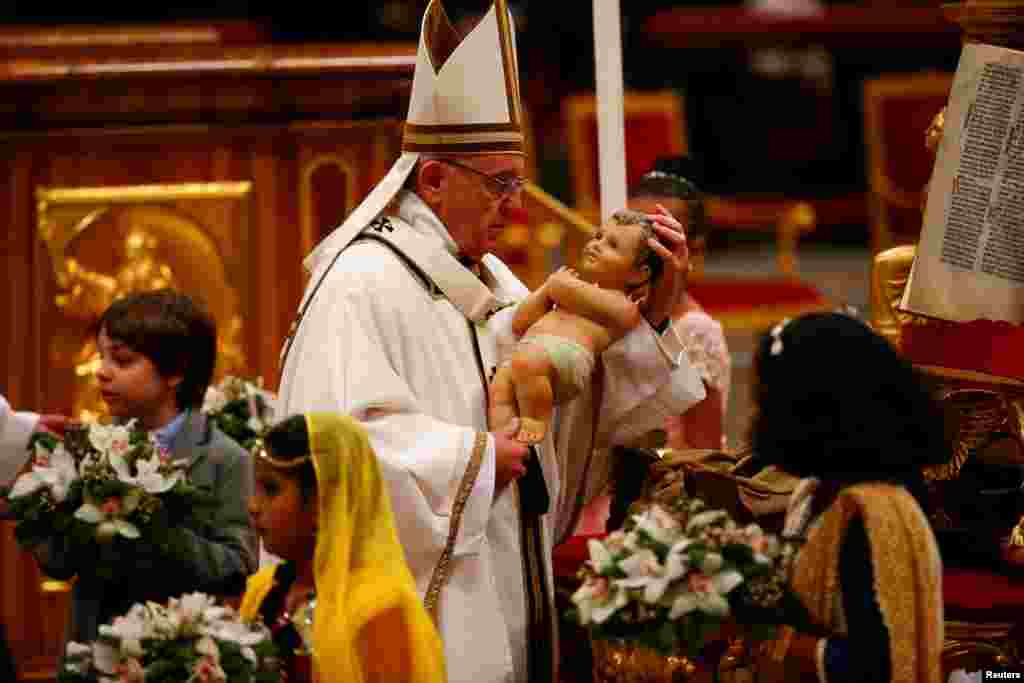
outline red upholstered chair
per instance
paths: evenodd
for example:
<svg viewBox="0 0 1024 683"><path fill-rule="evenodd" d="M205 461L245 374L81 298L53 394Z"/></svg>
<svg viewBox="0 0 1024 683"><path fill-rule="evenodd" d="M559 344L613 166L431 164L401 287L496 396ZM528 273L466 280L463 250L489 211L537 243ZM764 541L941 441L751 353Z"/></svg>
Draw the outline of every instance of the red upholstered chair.
<svg viewBox="0 0 1024 683"><path fill-rule="evenodd" d="M764 330L783 317L791 317L830 306L820 291L796 277L797 263L796 248L800 235L814 230L817 221L815 208L807 202L781 197L738 197L708 196L706 207L708 220L713 230L771 231L775 233L779 276L763 278L727 277L704 277L698 263L691 277L690 291L701 305L728 330ZM626 93L624 102L627 184L632 187L659 157L685 154L688 148L685 117L679 96L673 91ZM568 151L576 209L593 222L599 219L599 194L596 109L594 95L568 96L562 105L567 127ZM586 235L574 234L566 242L565 262L574 263Z"/></svg>
<svg viewBox="0 0 1024 683"><path fill-rule="evenodd" d="M627 187L632 187L659 157L684 155L688 150L685 116L679 97L672 91L630 92L624 96L624 114ZM566 98L563 104L563 114L566 120L573 189L576 208L592 214L599 206L599 187L596 101L593 95L574 95Z"/></svg>
<svg viewBox="0 0 1024 683"><path fill-rule="evenodd" d="M942 654L944 681L953 670L963 669L969 672L986 669L1007 669L1019 671L1023 663L1021 656L1024 650L1024 578L1011 577L982 570L949 568L944 571L943 584L945 623L945 641Z"/></svg>
<svg viewBox="0 0 1024 683"><path fill-rule="evenodd" d="M933 158L925 145L925 134L933 118L947 103L953 78L953 73L937 72L910 74L889 74L865 81L863 88L864 131L869 178L872 252L876 253L899 244L916 243L920 232L922 191L931 174Z"/></svg>

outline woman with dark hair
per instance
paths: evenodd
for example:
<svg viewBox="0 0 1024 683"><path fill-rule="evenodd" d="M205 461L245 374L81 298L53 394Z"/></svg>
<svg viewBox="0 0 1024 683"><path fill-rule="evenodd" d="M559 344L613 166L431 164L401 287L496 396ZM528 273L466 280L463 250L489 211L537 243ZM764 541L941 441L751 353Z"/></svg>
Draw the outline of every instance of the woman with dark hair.
<svg viewBox="0 0 1024 683"><path fill-rule="evenodd" d="M776 640L763 645L758 661L759 680L898 681L908 683L937 683L940 679L940 655L943 638L941 563L935 539L917 498L923 490L921 468L949 460L941 413L912 368L886 341L857 319L837 313L818 313L778 324L761 340L756 356L758 413L752 427L752 445L759 458L803 479L790 500L783 537L796 547L789 568L789 586L808 612L811 626L802 632L785 625Z"/></svg>
<svg viewBox="0 0 1024 683"><path fill-rule="evenodd" d="M673 448L721 448L724 444L724 423L730 386L731 360L721 325L705 312L697 300L685 293L671 315L675 329L683 341L690 361L703 379L707 394L705 399L682 415L669 418L666 423L667 445ZM682 224L687 236L691 263L702 263L709 229L705 219L704 196L698 186L700 175L696 163L688 157L659 158L652 170L645 174L630 192L629 208L652 213L661 205Z"/></svg>

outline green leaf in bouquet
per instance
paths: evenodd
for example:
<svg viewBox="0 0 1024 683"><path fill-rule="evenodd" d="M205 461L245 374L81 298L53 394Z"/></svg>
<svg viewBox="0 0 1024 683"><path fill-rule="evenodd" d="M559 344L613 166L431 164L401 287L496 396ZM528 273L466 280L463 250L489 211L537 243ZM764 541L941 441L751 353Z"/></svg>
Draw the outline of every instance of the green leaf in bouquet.
<svg viewBox="0 0 1024 683"><path fill-rule="evenodd" d="M96 679L94 676L62 668L58 673L56 680L57 683L95 683Z"/></svg>
<svg viewBox="0 0 1024 683"><path fill-rule="evenodd" d="M139 429L131 429L129 432L129 444L131 448L148 447L151 445L150 436L145 430Z"/></svg>
<svg viewBox="0 0 1024 683"><path fill-rule="evenodd" d="M169 659L158 659L147 663L145 679L147 683L178 683L189 680L191 669L190 662L183 657L176 657Z"/></svg>
<svg viewBox="0 0 1024 683"><path fill-rule="evenodd" d="M96 479L87 480L84 484L83 491L83 497L101 501L114 497L120 497L128 493L134 487L117 479L115 475L110 478Z"/></svg>
<svg viewBox="0 0 1024 683"><path fill-rule="evenodd" d="M224 640L216 640L220 653L220 664L229 681L243 683L251 680L252 665L242 654L241 647L236 643Z"/></svg>
<svg viewBox="0 0 1024 683"><path fill-rule="evenodd" d="M253 646L258 662L260 662L260 667L253 677L253 683L279 683L282 679L280 668L281 662L281 653L279 649L272 640L269 638L260 642Z"/></svg>
<svg viewBox="0 0 1024 683"><path fill-rule="evenodd" d="M693 543L687 547L685 551L688 557L691 566L702 567L708 551L706 546L701 543Z"/></svg>
<svg viewBox="0 0 1024 683"><path fill-rule="evenodd" d="M730 543L723 546L720 551L724 559L728 562L736 566L745 568L752 565L756 565L753 549L749 545L738 543Z"/></svg>
<svg viewBox="0 0 1024 683"><path fill-rule="evenodd" d="M657 554L660 560L663 560L670 550L670 546L663 543L658 540L644 529L637 529L636 532L639 543L642 547L649 548Z"/></svg>
<svg viewBox="0 0 1024 683"><path fill-rule="evenodd" d="M51 433L43 431L33 432L27 444L27 450L34 453L37 445L41 445L48 451L53 451L61 441L59 437Z"/></svg>

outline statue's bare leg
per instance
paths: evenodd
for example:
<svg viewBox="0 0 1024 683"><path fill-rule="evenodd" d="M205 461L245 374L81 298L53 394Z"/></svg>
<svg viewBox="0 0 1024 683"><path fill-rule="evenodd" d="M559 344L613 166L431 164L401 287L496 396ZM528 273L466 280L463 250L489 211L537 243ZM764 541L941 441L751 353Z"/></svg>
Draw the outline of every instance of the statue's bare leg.
<svg viewBox="0 0 1024 683"><path fill-rule="evenodd" d="M513 382L513 374L509 364L502 364L495 373L489 389L490 399L488 422L490 431L501 431L514 421L518 416L515 392Z"/></svg>
<svg viewBox="0 0 1024 683"><path fill-rule="evenodd" d="M520 425L516 439L525 443L537 443L544 438L552 417L554 400L552 383L550 378L553 368L546 351L541 348L531 346L524 349L519 349L513 356L509 366L512 372L517 407L519 411Z"/></svg>

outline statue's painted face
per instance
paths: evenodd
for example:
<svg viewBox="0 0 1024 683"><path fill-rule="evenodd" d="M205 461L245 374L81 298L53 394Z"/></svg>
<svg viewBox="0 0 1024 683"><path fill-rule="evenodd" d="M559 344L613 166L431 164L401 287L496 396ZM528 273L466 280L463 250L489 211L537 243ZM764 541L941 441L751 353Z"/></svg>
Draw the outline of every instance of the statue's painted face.
<svg viewBox="0 0 1024 683"><path fill-rule="evenodd" d="M599 227L585 247L578 268L579 272L585 279L608 289L622 290L643 283L649 275L648 267L640 264L640 257L646 245L647 234L645 228L639 224L622 225L611 221Z"/></svg>

